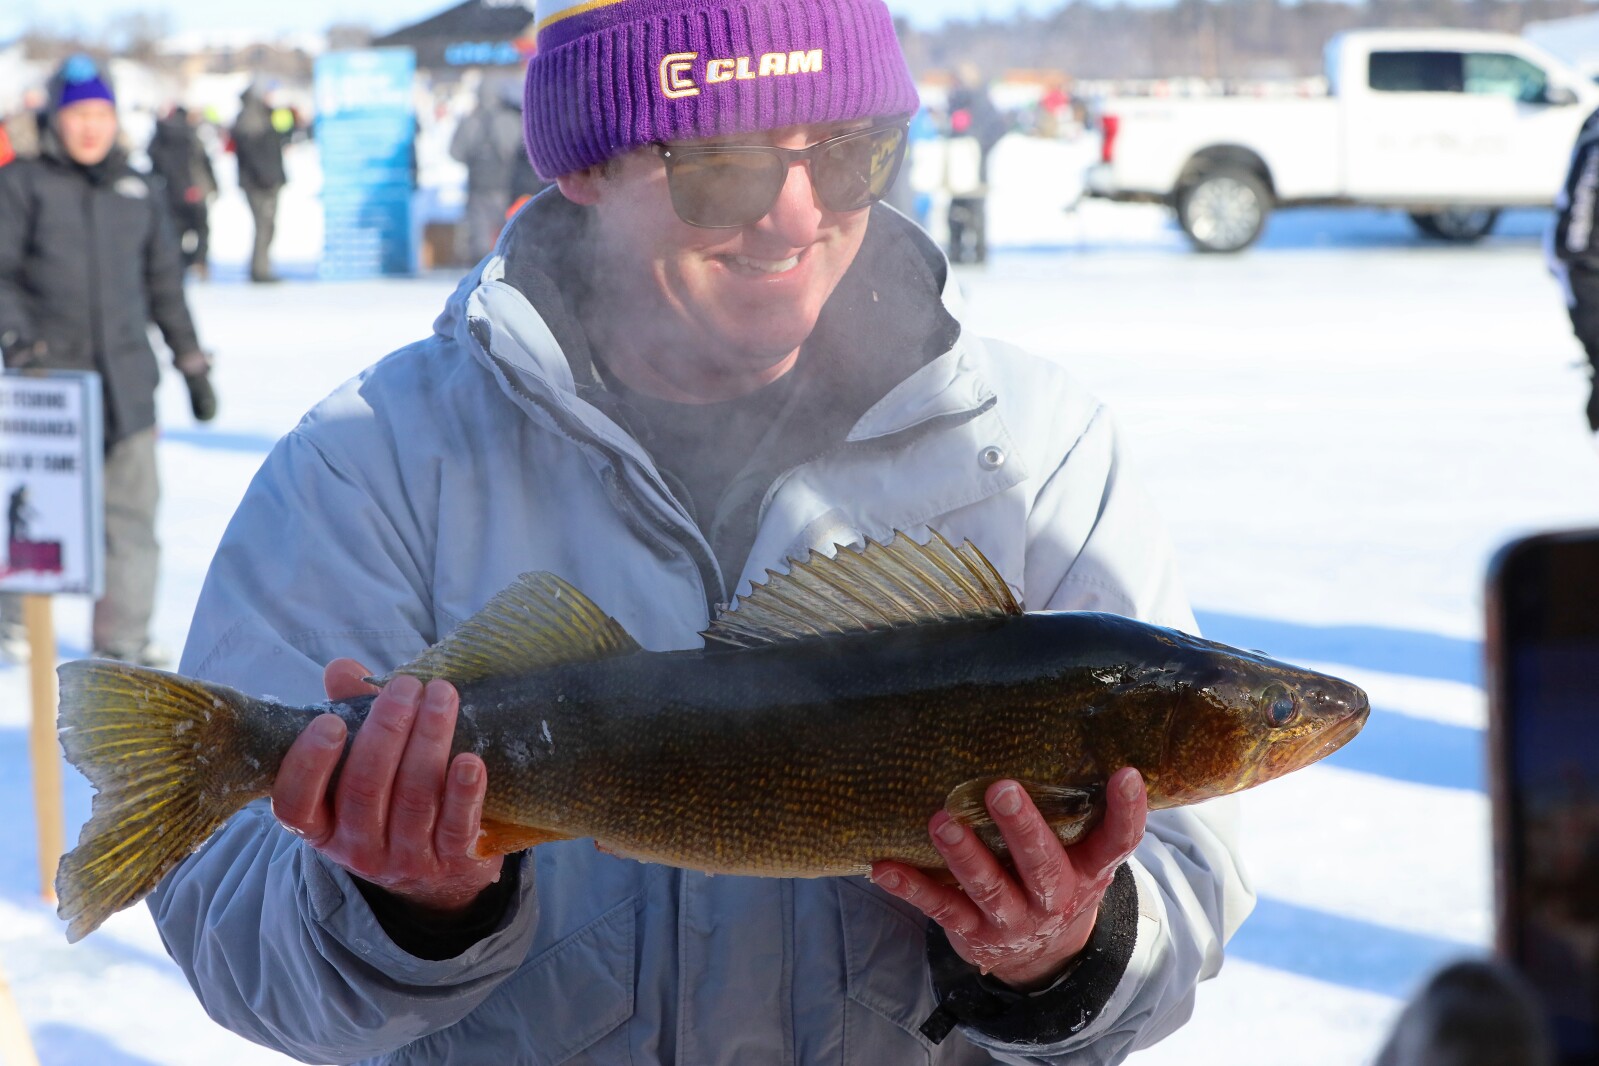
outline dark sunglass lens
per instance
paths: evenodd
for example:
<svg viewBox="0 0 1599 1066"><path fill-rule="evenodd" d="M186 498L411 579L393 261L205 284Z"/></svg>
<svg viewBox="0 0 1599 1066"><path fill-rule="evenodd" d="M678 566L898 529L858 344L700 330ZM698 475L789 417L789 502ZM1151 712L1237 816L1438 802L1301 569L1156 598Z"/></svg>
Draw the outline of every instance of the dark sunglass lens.
<svg viewBox="0 0 1599 1066"><path fill-rule="evenodd" d="M827 149L814 164L817 191L824 205L834 211L856 210L879 200L886 194L898 170L906 146L906 134L903 128L871 131L844 138Z"/></svg>
<svg viewBox="0 0 1599 1066"><path fill-rule="evenodd" d="M727 150L684 154L673 158L668 169L668 178L674 209L680 218L692 225L711 228L726 228L744 225L757 221L769 211L781 189L786 173L781 161L767 152Z"/></svg>

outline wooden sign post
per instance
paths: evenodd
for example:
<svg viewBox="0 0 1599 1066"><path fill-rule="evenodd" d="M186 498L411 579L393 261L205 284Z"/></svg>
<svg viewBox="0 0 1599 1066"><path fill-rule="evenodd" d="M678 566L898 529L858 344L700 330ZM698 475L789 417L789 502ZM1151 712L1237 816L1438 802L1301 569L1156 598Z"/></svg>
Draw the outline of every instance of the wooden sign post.
<svg viewBox="0 0 1599 1066"><path fill-rule="evenodd" d="M46 901L56 902L55 877L65 840L61 759L57 738L56 638L52 616L52 600L49 596L29 594L23 597L25 622L30 650L32 709L29 743L37 829L40 894Z"/></svg>
<svg viewBox="0 0 1599 1066"><path fill-rule="evenodd" d="M4 970L0 968L0 1062L8 1066L39 1066L39 1062L28 1031L14 1000Z"/></svg>
<svg viewBox="0 0 1599 1066"><path fill-rule="evenodd" d="M41 896L53 903L55 873L65 845L62 758L57 737L57 648L50 597L64 593L100 597L104 588L103 427L100 377L95 373L9 369L0 373L0 546L0 592L20 595L29 650L32 705L29 739Z"/></svg>

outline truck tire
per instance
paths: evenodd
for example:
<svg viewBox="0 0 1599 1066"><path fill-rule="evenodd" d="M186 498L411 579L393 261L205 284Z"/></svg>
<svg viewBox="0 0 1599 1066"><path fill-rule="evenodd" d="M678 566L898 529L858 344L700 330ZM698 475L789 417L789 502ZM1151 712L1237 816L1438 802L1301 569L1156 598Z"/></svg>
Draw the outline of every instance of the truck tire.
<svg viewBox="0 0 1599 1066"><path fill-rule="evenodd" d="M1493 208L1452 208L1438 212L1410 212L1409 216L1416 228L1424 235L1434 239L1458 243L1470 243L1480 240L1489 234L1496 224L1500 211Z"/></svg>
<svg viewBox="0 0 1599 1066"><path fill-rule="evenodd" d="M1196 249L1205 253L1233 253L1245 249L1259 238L1272 207L1272 198L1264 180L1251 170L1236 166L1222 165L1200 171L1184 182L1177 192L1176 207L1180 225Z"/></svg>

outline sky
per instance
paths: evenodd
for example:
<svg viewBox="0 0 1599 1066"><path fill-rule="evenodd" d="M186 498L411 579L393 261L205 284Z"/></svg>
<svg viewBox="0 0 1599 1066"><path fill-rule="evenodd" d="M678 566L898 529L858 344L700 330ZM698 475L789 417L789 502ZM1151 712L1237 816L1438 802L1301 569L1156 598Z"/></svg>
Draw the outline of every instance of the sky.
<svg viewBox="0 0 1599 1066"><path fill-rule="evenodd" d="M74 0L71 19L91 32L114 17L134 11L166 14L174 31L258 29L287 32L313 32L339 21L366 23L383 32L435 13L450 5L450 0L277 0L272 4L220 4L212 0L177 0L141 5L124 0ZM935 26L952 17L1006 16L1021 9L1041 13L1060 6L1065 0L889 0L890 9L921 27ZM54 0L7 0L0 8L0 40L14 36L32 23L60 27L73 24L60 15L62 5Z"/></svg>

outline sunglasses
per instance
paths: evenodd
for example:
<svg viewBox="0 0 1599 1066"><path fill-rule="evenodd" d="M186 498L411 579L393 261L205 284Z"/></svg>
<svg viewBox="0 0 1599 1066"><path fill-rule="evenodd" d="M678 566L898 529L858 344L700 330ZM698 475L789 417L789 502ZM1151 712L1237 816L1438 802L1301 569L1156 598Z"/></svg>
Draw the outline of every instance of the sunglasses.
<svg viewBox="0 0 1599 1066"><path fill-rule="evenodd" d="M798 162L807 164L814 192L824 207L835 213L862 209L882 199L894 182L905 155L908 139L907 122L850 132L801 149L751 145L673 146L659 143L654 146L664 160L672 204L681 221L700 228L737 228L756 222L769 213L787 181L789 169Z"/></svg>

